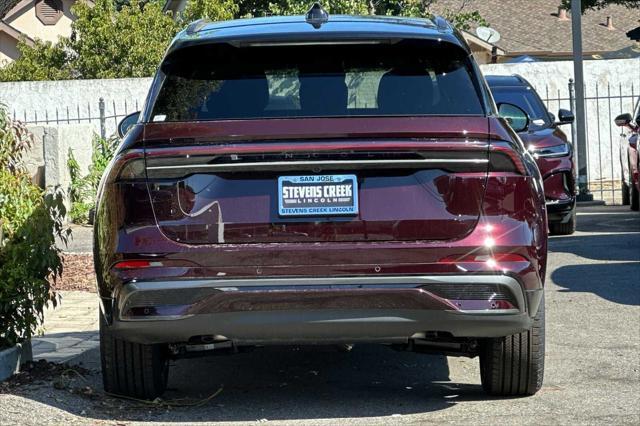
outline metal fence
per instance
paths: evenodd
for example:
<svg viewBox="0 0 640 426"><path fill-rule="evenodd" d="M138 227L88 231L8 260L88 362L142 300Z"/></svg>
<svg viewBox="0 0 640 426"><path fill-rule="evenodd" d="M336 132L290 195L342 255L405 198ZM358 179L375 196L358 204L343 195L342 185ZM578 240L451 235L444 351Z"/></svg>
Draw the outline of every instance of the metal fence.
<svg viewBox="0 0 640 426"><path fill-rule="evenodd" d="M139 111L139 102L136 100L132 102L125 101L119 104L114 101L107 102L103 98L99 98L98 103L93 105L89 102L84 105L77 104L74 106L55 107L55 113L50 113L46 109L44 113L38 113L38 111L12 111L13 118L21 121L29 125L52 125L89 123L94 125L98 134L103 138L109 137L115 133L118 124L120 120L132 112Z"/></svg>
<svg viewBox="0 0 640 426"><path fill-rule="evenodd" d="M587 187L595 199L603 200L610 204L621 204L621 174L622 168L621 157L621 149L626 147L626 143L622 145L620 136L621 132L614 122L615 117L623 113L632 112L639 96L637 89L633 83L629 86L604 84L585 84L585 109L587 157ZM554 113L560 108L575 110L575 90L573 81L569 79L566 92L550 93L548 87L542 88L536 88L549 110ZM571 141L575 140L575 125L571 125L571 133L567 135ZM622 156L622 160L626 162L626 157Z"/></svg>
<svg viewBox="0 0 640 426"><path fill-rule="evenodd" d="M632 112L639 93L639 88L633 85L587 84L585 90L586 125L587 129L587 187L596 199L603 200L610 204L621 204L621 194L620 129L614 125L614 117L625 112ZM115 133L119 121L131 112L138 111L143 102L134 101L117 103L100 98L97 104L92 104L56 107L54 112L22 111L13 111L13 117L28 124L49 125L83 123L94 124L96 133L103 137L107 137ZM572 80L568 80L565 90L558 90L553 94L548 86L536 88L547 107L554 114L561 108L575 110L574 105L575 94ZM575 128L571 125L571 131L567 128L565 132L570 140L575 140ZM48 111L54 111L50 106Z"/></svg>

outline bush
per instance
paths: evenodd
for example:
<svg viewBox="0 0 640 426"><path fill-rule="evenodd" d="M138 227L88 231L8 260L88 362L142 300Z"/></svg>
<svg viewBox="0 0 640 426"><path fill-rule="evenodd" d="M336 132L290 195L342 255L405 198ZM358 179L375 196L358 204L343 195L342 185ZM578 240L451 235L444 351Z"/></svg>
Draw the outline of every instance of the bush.
<svg viewBox="0 0 640 426"><path fill-rule="evenodd" d="M23 124L12 120L4 105L0 104L0 169L4 170L15 171L21 168L21 160L23 153L33 144L33 136L27 130Z"/></svg>
<svg viewBox="0 0 640 426"><path fill-rule="evenodd" d="M71 179L71 185L69 189L69 193L72 205L69 214L73 223L81 223L85 224L90 222L90 213L95 205L97 190L100 180L107 166L113 157L118 143L118 138L105 139L95 136L92 145L93 145L92 162L89 168L89 173L85 176L81 176L80 167L71 150L69 152L68 166Z"/></svg>
<svg viewBox="0 0 640 426"><path fill-rule="evenodd" d="M63 221L65 213L63 192L59 188L45 192L32 182L22 163L22 154L31 144L32 137L25 128L9 118L4 106L0 105L0 169L0 347L7 347L30 338L42 322L44 307L51 301L56 306L55 283L62 273L61 251L56 247L55 240L56 235L66 242L70 235L70 230L64 230Z"/></svg>

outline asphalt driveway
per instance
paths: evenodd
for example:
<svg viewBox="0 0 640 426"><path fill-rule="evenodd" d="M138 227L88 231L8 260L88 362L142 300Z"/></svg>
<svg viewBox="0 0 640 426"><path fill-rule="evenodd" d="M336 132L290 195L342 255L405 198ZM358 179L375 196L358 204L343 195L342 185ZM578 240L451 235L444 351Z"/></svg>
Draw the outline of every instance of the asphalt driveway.
<svg viewBox="0 0 640 426"><path fill-rule="evenodd" d="M479 381L478 360L396 352L380 346L357 346L349 352L325 348L276 350L260 350L231 357L214 357L177 361L172 370L164 403L151 404L112 398L101 393L97 350L88 351L80 360L87 370L55 372L39 380L5 389L0 396L0 424L102 424L123 424L143 422L169 423L234 422L268 422L311 424L465 423L484 424L640 424L640 215L623 207L591 207L580 209L576 235L551 238L547 288L547 351L544 387L536 396L528 398L490 398L483 393Z"/></svg>

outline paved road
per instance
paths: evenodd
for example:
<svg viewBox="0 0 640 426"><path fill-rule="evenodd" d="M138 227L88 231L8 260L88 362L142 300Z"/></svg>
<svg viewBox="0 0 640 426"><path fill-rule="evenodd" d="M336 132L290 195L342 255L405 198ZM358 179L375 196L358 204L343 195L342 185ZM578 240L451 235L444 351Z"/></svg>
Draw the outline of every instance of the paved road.
<svg viewBox="0 0 640 426"><path fill-rule="evenodd" d="M94 423L181 422L185 423L270 421L283 423L328 424L451 423L502 424L640 424L640 215L617 207L592 207L579 210L579 231L573 236L552 238L547 281L547 365L544 387L536 396L528 398L491 398L484 395L479 386L478 360L402 353L375 346L359 346L349 353L321 350L258 351L232 357L216 357L176 362L170 375L170 389L164 397L183 404L187 398L203 399L223 386L222 392L203 406L162 408L95 395L100 389L96 349L83 357L84 366L96 371L85 376L87 381L76 377L67 387L77 390L89 385L80 395L53 388L50 382L22 387L7 395L0 395L0 424L19 423Z"/></svg>

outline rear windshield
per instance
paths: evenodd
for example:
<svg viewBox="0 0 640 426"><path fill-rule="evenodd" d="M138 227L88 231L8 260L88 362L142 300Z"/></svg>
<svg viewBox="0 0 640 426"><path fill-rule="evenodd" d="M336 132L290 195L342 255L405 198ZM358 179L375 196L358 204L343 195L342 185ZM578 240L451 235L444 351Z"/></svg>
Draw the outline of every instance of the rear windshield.
<svg viewBox="0 0 640 426"><path fill-rule="evenodd" d="M411 115L483 115L484 111L467 56L463 50L443 43L405 41L394 44L359 44L235 47L228 45L206 45L181 49L166 59L161 68L166 77L153 107L150 119L154 121L176 121L308 117L376 116Z"/></svg>
<svg viewBox="0 0 640 426"><path fill-rule="evenodd" d="M551 126L553 123L545 106L534 90L528 87L496 87L491 89L494 99L496 103L507 103L515 105L524 110L529 116L534 126L541 127Z"/></svg>

